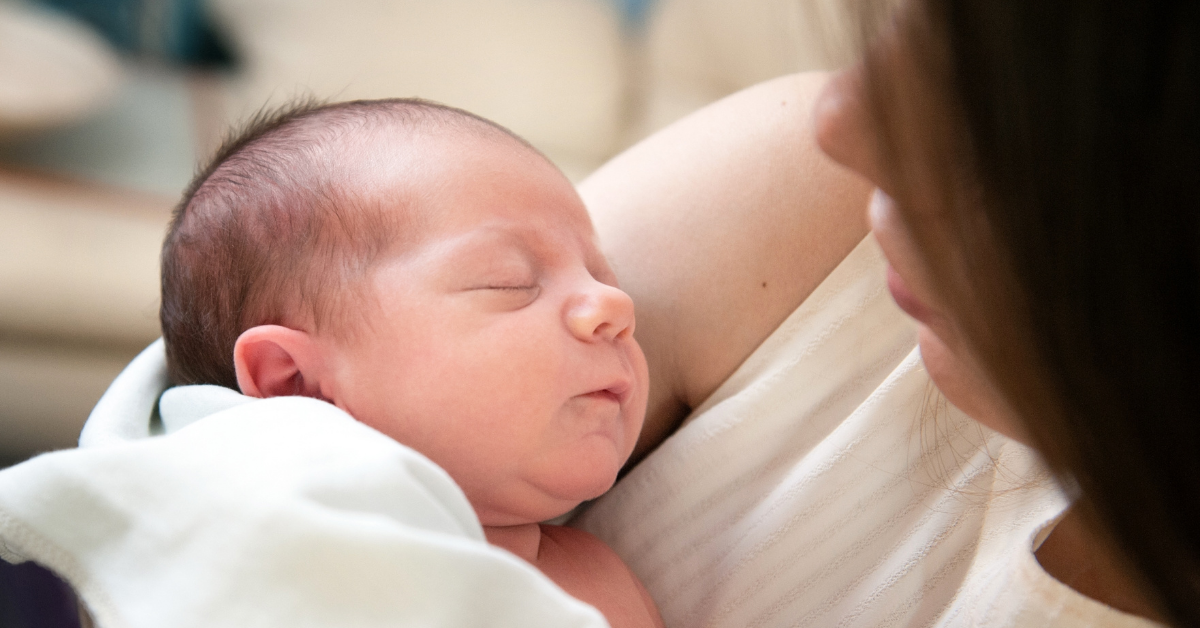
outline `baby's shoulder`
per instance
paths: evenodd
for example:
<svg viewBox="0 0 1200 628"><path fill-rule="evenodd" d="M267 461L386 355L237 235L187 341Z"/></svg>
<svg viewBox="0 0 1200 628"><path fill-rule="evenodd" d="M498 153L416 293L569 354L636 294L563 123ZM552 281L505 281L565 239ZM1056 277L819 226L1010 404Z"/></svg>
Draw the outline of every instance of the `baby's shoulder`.
<svg viewBox="0 0 1200 628"><path fill-rule="evenodd" d="M606 561L616 561L624 569L624 564L618 556L600 539L585 531L564 526L540 524L543 545L539 549L539 561L542 557L540 552L550 552L550 556L557 556L558 551L564 552L571 556L577 555L592 558L600 558Z"/></svg>
<svg viewBox="0 0 1200 628"><path fill-rule="evenodd" d="M663 626L657 607L640 581L613 550L595 536L585 531L559 526L541 525L541 538L537 559L538 568L571 595L594 606L604 614L614 628Z"/></svg>
<svg viewBox="0 0 1200 628"><path fill-rule="evenodd" d="M537 567L565 588L563 580L579 582L586 585L597 583L620 583L626 581L638 582L636 577L614 551L598 538L585 531L567 527L542 524L541 537L537 557Z"/></svg>

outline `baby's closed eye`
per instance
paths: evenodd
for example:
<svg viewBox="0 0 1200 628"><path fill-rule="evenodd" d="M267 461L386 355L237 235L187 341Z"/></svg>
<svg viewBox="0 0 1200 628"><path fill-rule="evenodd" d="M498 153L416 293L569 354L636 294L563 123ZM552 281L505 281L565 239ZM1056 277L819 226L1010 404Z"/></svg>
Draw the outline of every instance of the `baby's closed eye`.
<svg viewBox="0 0 1200 628"><path fill-rule="evenodd" d="M535 290L539 287L535 284L523 285L515 285L499 283L489 284L477 289L508 291L526 291Z"/></svg>
<svg viewBox="0 0 1200 628"><path fill-rule="evenodd" d="M535 301L540 292L540 285L534 281L529 280L515 281L507 281L487 280L473 285L466 292L483 303L487 304L487 309L506 310L513 310L521 308Z"/></svg>
<svg viewBox="0 0 1200 628"><path fill-rule="evenodd" d="M493 259L471 271L467 278L467 284L470 290L479 290L509 292L528 292L537 290L539 286L539 275L533 265L522 259L508 259L503 258Z"/></svg>

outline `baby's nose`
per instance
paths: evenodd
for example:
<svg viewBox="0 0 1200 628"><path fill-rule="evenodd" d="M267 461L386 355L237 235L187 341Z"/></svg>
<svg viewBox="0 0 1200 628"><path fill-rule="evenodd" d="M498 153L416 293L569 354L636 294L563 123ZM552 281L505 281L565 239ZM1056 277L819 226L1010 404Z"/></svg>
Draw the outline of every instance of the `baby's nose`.
<svg viewBox="0 0 1200 628"><path fill-rule="evenodd" d="M572 333L580 339L588 342L613 339L633 334L634 326L634 306L631 298L620 289L600 282L592 282L593 285L577 294L569 302L566 309L567 324Z"/></svg>

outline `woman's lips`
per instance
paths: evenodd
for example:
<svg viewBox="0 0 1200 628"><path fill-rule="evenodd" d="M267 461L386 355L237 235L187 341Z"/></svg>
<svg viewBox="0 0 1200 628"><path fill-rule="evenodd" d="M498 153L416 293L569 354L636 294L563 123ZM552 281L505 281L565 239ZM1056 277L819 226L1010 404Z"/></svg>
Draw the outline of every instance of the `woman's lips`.
<svg viewBox="0 0 1200 628"><path fill-rule="evenodd" d="M927 325L933 321L934 317L933 312L912 294L904 280L890 264L887 267L887 286L899 308L916 320Z"/></svg>

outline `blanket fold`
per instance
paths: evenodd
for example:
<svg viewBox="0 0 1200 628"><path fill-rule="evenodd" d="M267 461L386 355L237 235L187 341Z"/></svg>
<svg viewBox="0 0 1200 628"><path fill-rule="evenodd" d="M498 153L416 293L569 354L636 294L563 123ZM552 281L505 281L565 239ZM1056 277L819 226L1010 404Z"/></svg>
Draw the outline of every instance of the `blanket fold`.
<svg viewBox="0 0 1200 628"><path fill-rule="evenodd" d="M100 627L325 626L604 626L598 611L572 598L527 563L486 543L479 521L461 491L444 471L420 454L362 424L329 403L297 397L254 400L220 387L194 386L171 390L160 406L164 435L152 435L156 404L166 380L161 342L154 344L128 367L95 409L77 449L46 454L0 472L0 557L15 563L28 558L46 566L72 584Z"/></svg>

